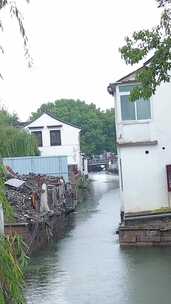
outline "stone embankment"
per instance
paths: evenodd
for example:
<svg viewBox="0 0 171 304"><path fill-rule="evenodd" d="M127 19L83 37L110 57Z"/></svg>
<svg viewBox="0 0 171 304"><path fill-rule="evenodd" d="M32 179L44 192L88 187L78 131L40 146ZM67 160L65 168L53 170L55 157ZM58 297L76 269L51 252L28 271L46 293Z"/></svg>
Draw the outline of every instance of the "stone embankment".
<svg viewBox="0 0 171 304"><path fill-rule="evenodd" d="M171 210L160 212L146 212L134 214L126 214L124 220L119 228L119 239L121 247L130 246L171 246Z"/></svg>
<svg viewBox="0 0 171 304"><path fill-rule="evenodd" d="M14 222L10 223L5 223L5 234L16 234L22 235L28 247L28 252L30 253L38 249L45 247L49 240L59 238L63 235L65 224L65 217L76 208L78 200L77 197L77 187L76 183L66 183L62 177L53 177L28 174L30 175L19 176L6 182L6 196L14 210ZM47 196L48 210L41 211L41 202L42 184L45 183L47 188Z"/></svg>

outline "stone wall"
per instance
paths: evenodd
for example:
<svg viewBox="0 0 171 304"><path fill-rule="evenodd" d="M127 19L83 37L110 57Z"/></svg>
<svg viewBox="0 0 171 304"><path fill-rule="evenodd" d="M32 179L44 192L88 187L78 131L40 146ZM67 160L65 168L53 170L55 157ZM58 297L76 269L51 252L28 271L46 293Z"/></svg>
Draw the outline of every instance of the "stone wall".
<svg viewBox="0 0 171 304"><path fill-rule="evenodd" d="M64 216L53 214L54 215L46 216L47 217L41 220L43 221L28 223L5 224L5 234L7 235L11 235L11 236L16 234L22 236L24 240L28 247L27 254L29 255L38 250L46 248L46 247L50 241L55 240L61 239L64 235L65 231L65 216Z"/></svg>
<svg viewBox="0 0 171 304"><path fill-rule="evenodd" d="M131 217L126 217L125 221L120 225L119 230L119 242L122 247L127 246L171 246L171 213L151 214L144 216L137 216L130 218Z"/></svg>

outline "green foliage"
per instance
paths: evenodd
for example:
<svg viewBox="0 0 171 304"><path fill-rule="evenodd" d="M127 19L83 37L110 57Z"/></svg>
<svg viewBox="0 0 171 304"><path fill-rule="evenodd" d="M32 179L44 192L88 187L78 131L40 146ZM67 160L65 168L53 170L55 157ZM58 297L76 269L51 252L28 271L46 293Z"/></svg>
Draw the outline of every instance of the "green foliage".
<svg viewBox="0 0 171 304"><path fill-rule="evenodd" d="M19 123L19 121L16 113L10 114L11 113L7 113L9 112L3 108L1 108L0 113L0 127L3 126L17 126Z"/></svg>
<svg viewBox="0 0 171 304"><path fill-rule="evenodd" d="M25 302L22 291L24 284L24 279L23 272L27 264L28 258L25 253L27 249L25 244L20 236L8 236L0 235L0 303L3 304L24 304ZM5 195L4 182L1 176L0 181L0 201L2 204L6 219L7 218L13 218L13 212L7 200Z"/></svg>
<svg viewBox="0 0 171 304"><path fill-rule="evenodd" d="M24 244L21 238L17 236L10 238L0 235L0 304L24 304L25 300L23 296L22 289L24 284L23 271L23 267L27 258L23 249ZM16 114L11 115L3 109L1 109L0 114L0 156L20 156L24 153L37 153L38 150L36 144L32 138L28 134L8 126L16 126L18 121ZM28 49L27 43L28 41L23 24L22 16L15 2L16 1L0 0L0 9L2 9L8 5L11 16L15 16L18 22L20 32L23 38L24 46L24 54L28 61L28 65L31 66L31 60ZM4 180L0 179L0 203L2 203L5 214L7 218L12 216L12 210L9 205L6 199L3 186L3 181ZM0 27L3 31L3 25L0 19ZM2 53L4 53L4 50L2 46L0 46ZM0 73L0 77L3 78L1 74Z"/></svg>
<svg viewBox="0 0 171 304"><path fill-rule="evenodd" d="M57 118L63 120L67 123L71 123L81 128L81 151L87 154L99 154L105 151L116 152L115 137L115 122L114 109L103 111L96 107L93 103L87 105L84 101L68 99L60 99L62 100L57 100L53 103L51 102L41 105L37 112L33 113L31 119L34 119L44 112L49 112L55 114Z"/></svg>
<svg viewBox="0 0 171 304"><path fill-rule="evenodd" d="M79 191L79 189L83 190L87 190L89 185L89 179L84 176L81 176L79 179L79 180L76 186L78 191Z"/></svg>
<svg viewBox="0 0 171 304"><path fill-rule="evenodd" d="M18 118L16 114L12 114L8 113L8 111L1 107L0 112L0 157L25 156L39 155L39 153L35 138L26 132L16 127L20 124L19 123Z"/></svg>
<svg viewBox="0 0 171 304"><path fill-rule="evenodd" d="M160 24L150 30L143 30L134 32L131 38L127 37L125 39L126 44L120 49L121 55L125 62L132 65L138 63L148 55L154 54L151 58L145 65L142 69L138 70L136 74L136 78L140 85L131 92L130 99L134 101L141 98L148 99L155 93L158 86L163 82L170 82L170 77L169 72L171 69L171 15L170 0L156 0L159 6L164 8L161 17Z"/></svg>
<svg viewBox="0 0 171 304"><path fill-rule="evenodd" d="M39 155L39 152L35 138L31 135L24 131L16 127L20 124L19 123L18 118L16 114L12 114L8 113L8 111L1 107L0 112L0 157L30 156Z"/></svg>
<svg viewBox="0 0 171 304"><path fill-rule="evenodd" d="M22 304L26 303L23 295L22 291L24 284L23 270L28 258L25 256L25 252L23 248L24 244L22 240L19 236L7 237L0 235L0 292L0 304L7 304L9 303L14 304Z"/></svg>
<svg viewBox="0 0 171 304"><path fill-rule="evenodd" d="M38 150L35 138L31 135L29 134L25 131L12 127L0 126L0 156L3 157L13 157L39 155L39 151Z"/></svg>
<svg viewBox="0 0 171 304"><path fill-rule="evenodd" d="M5 193L4 183L3 178L0 178L0 202L2 205L5 216L5 218L7 222L9 221L13 221L13 219L14 213L12 208L10 204L8 203Z"/></svg>

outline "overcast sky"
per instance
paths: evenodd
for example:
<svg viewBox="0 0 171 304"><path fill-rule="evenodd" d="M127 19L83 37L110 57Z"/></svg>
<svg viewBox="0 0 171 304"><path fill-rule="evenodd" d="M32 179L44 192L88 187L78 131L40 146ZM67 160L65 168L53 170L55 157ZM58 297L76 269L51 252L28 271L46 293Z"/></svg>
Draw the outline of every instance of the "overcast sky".
<svg viewBox="0 0 171 304"><path fill-rule="evenodd" d="M7 8L1 12L4 28L4 32L0 34L0 38L5 51L5 55L0 55L0 65L4 80L0 80L1 84L1 104L5 105L9 111L15 111L19 116L21 120L26 120L29 116L31 112L36 110L43 103L62 98L82 99L88 103L92 102L102 109L113 107L113 99L107 92L107 85L131 71L132 67L126 66L119 54L118 48L122 46L124 42L124 37L130 34L135 30L147 28L151 27L159 22L160 10L157 8L155 0L53 0L31 0L29 5L24 5L23 9L24 21L29 40L30 52L33 58L34 63L31 69L27 69L27 62L24 58L23 43L18 31L18 26L16 20L10 18Z"/></svg>

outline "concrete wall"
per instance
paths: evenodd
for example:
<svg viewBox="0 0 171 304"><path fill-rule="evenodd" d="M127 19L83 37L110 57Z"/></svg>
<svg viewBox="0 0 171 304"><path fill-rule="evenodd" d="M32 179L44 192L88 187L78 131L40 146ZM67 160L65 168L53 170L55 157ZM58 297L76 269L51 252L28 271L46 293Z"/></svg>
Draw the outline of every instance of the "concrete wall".
<svg viewBox="0 0 171 304"><path fill-rule="evenodd" d="M135 212L160 208L169 206L168 199L167 186L166 171L165 167L166 163L171 162L171 154L167 159L166 156L165 151L162 150L161 146L157 145L158 146L130 147L120 149L120 156L122 164L122 175L123 183L122 198L124 202L124 208L125 212ZM148 150L148 154L144 153Z"/></svg>
<svg viewBox="0 0 171 304"><path fill-rule="evenodd" d="M34 131L42 131L42 138L43 146L38 148L40 151L42 156L61 156L65 155L68 156L68 164L77 164L79 169L81 165L80 154L80 129L77 128L57 120L46 114L44 114L24 128L27 130L29 130L29 132ZM61 130L61 145L59 146L51 146L50 143L50 130ZM38 127L44 127L39 129ZM59 127L54 127L54 126L58 126Z"/></svg>
<svg viewBox="0 0 171 304"><path fill-rule="evenodd" d="M120 168L120 180L121 194L124 210L127 212L132 212L148 210L170 206L168 198L166 172L166 165L171 163L171 87L171 83L163 84L157 89L156 95L151 98L152 110L152 116L151 120L143 121L138 121L122 122L121 118L119 93L117 87L116 94L116 103L117 141L121 144L151 141L157 141L157 145L130 146L122 146L118 149Z"/></svg>

